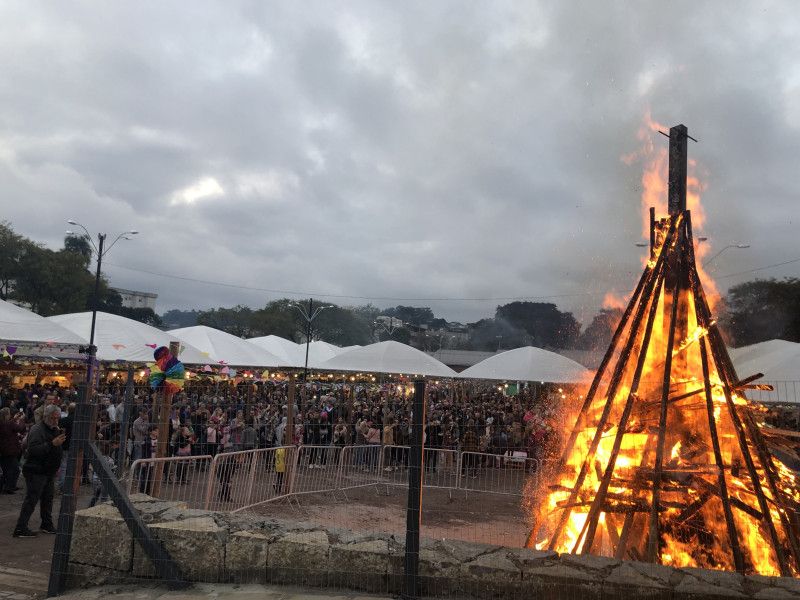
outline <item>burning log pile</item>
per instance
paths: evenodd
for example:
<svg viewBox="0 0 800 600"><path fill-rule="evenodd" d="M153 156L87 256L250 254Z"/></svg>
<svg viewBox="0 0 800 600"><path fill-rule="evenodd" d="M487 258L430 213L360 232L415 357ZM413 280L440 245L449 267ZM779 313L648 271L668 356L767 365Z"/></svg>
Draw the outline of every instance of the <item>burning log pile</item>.
<svg viewBox="0 0 800 600"><path fill-rule="evenodd" d="M587 553L680 566L691 566L786 576L800 573L800 495L794 473L773 457L762 434L758 408L748 402L743 393L759 375L740 380L733 367L700 281L695 258L690 211L685 209L687 129L681 125L670 129L669 215L657 221L651 208L651 255L579 412L552 476L543 478L540 489L529 490L534 500L529 547L572 553Z"/></svg>

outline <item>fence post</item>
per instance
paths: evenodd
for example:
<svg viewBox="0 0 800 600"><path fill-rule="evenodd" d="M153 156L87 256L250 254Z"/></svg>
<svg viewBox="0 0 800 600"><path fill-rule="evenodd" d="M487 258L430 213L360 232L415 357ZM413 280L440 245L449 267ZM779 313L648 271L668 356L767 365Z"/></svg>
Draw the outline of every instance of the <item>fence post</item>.
<svg viewBox="0 0 800 600"><path fill-rule="evenodd" d="M204 510L210 510L213 491L215 488L214 482L215 482L217 467L217 458L219 453L212 458L211 465L209 469L209 475L207 480L206 495L205 499Z"/></svg>
<svg viewBox="0 0 800 600"><path fill-rule="evenodd" d="M48 597L59 595L64 589L66 582L77 499L80 483L83 458L95 407L90 403L88 386L82 382L79 386L79 400L75 409L71 440L65 468L65 477L59 512L56 537L54 544L48 588Z"/></svg>
<svg viewBox="0 0 800 600"><path fill-rule="evenodd" d="M262 450L254 450L249 454L251 461L251 466L248 480L247 497L246 506L249 506L251 502L254 482L258 460L258 454Z"/></svg>
<svg viewBox="0 0 800 600"><path fill-rule="evenodd" d="M291 470L288 480L288 484L287 495L291 495L294 491L294 484L298 466L300 451L303 446L297 446L291 445L290 447L292 451L292 458L291 463L287 461L287 466L291 464Z"/></svg>
<svg viewBox="0 0 800 600"><path fill-rule="evenodd" d="M411 445L409 452L408 493L404 572L403 598L409 600L417 598L419 589L418 583L422 493L424 454L425 396L425 380L415 380L414 385L415 389L413 407Z"/></svg>
<svg viewBox="0 0 800 600"><path fill-rule="evenodd" d="M346 451L349 447L345 446L343 446L339 455L339 461L336 478L336 490L340 490L343 476L344 463Z"/></svg>
<svg viewBox="0 0 800 600"><path fill-rule="evenodd" d="M463 460L463 452L459 451L456 456L456 481L455 488L456 490L460 489L461 485L462 478Z"/></svg>
<svg viewBox="0 0 800 600"><path fill-rule="evenodd" d="M120 443L117 453L117 472L121 478L125 467L127 454L129 427L131 420L131 413L133 409L134 383L134 367L129 365L127 373L127 379L124 400L124 408L121 420Z"/></svg>

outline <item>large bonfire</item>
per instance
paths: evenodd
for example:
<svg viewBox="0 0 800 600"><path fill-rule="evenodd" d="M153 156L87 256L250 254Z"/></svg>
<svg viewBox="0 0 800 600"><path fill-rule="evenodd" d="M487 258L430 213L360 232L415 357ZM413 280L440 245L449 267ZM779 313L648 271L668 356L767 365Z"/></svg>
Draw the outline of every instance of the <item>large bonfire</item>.
<svg viewBox="0 0 800 600"><path fill-rule="evenodd" d="M547 475L530 484L532 529L527 546L569 553L587 553L680 566L692 566L785 576L799 574L798 488L794 473L773 457L763 435L760 409L743 395L757 377L739 379L729 357L698 274L692 230L692 212L686 208L686 127L678 126L670 130L670 166L669 213L658 221L650 210L651 254L593 381L564 438L562 453Z"/></svg>

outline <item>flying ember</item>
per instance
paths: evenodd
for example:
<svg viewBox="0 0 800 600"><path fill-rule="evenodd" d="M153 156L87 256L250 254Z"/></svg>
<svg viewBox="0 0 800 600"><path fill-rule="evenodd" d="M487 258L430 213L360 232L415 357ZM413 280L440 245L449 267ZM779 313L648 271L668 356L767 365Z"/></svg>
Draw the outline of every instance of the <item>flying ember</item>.
<svg viewBox="0 0 800 600"><path fill-rule="evenodd" d="M658 219L650 208L650 256L586 396L566 427L561 456L546 475L530 482L526 491L532 524L527 546L569 553L586 553L679 566L688 566L787 576L800 574L800 527L795 516L800 513L800 493L794 474L771 453L772 439L762 435L761 408L747 400L743 393L760 374L740 380L733 367L698 272L692 228L693 210L687 210L687 128L680 124L668 130L670 141L667 215Z"/></svg>

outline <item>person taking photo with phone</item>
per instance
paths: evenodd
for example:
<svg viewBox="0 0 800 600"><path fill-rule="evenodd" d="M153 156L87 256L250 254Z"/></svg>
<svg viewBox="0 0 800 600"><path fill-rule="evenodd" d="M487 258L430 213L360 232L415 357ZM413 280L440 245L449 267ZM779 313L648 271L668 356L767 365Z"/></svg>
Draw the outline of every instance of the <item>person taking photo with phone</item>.
<svg viewBox="0 0 800 600"><path fill-rule="evenodd" d="M60 410L58 406L51 404L44 407L42 420L33 426L28 433L23 471L26 483L26 493L18 520L13 533L14 538L29 538L37 535L28 528L28 522L38 502L41 516L40 532L54 534L56 530L53 523L52 512L54 493L54 479L61 463L63 447L67 435L59 429Z"/></svg>

